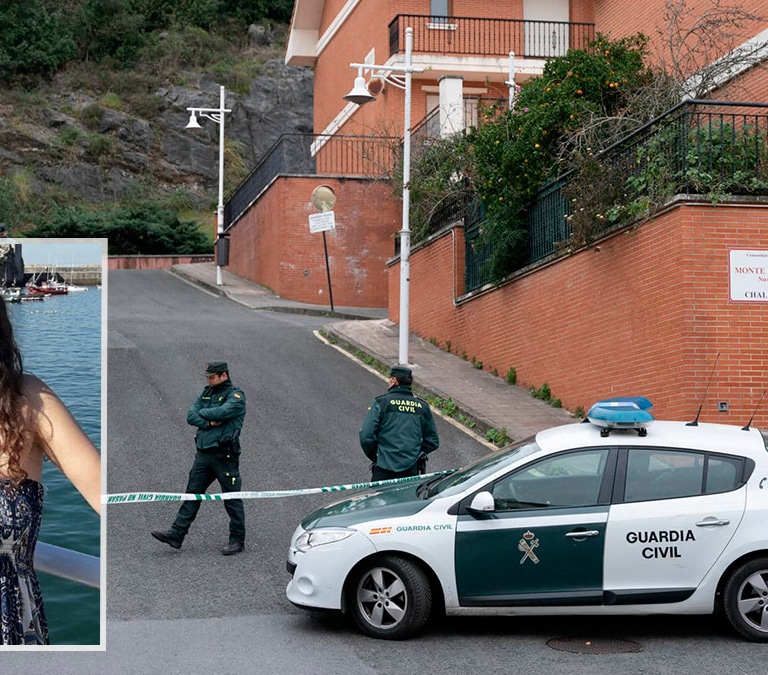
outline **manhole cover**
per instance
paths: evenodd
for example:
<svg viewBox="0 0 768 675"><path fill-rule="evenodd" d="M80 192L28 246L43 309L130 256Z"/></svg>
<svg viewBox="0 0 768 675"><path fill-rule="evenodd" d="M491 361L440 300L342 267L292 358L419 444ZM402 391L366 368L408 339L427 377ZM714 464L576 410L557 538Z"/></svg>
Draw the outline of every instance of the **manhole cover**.
<svg viewBox="0 0 768 675"><path fill-rule="evenodd" d="M589 639L581 638L567 638L553 638L547 641L547 645L552 648L557 650L580 654L604 654L642 652L642 647L637 643L629 640L606 638Z"/></svg>

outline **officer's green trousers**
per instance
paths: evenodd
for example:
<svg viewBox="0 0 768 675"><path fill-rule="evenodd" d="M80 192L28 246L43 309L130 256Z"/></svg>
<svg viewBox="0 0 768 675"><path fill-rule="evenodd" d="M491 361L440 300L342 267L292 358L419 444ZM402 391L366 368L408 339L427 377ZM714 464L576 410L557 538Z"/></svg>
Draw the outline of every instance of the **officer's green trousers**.
<svg viewBox="0 0 768 675"><path fill-rule="evenodd" d="M204 494L214 480L218 480L223 492L241 491L241 480L239 470L239 457L234 453L229 453L217 449L209 451L197 451L189 476L186 493ZM244 542L245 535L244 509L242 500L224 500L225 508L230 518L229 537L230 542ZM201 501L185 501L180 508L172 528L176 536L182 541L186 535L200 508Z"/></svg>

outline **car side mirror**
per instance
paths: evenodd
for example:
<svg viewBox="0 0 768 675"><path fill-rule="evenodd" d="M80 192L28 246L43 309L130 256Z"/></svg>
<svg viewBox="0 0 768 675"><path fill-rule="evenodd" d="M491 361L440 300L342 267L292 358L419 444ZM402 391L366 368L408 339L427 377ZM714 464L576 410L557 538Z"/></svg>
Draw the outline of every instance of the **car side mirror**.
<svg viewBox="0 0 768 675"><path fill-rule="evenodd" d="M467 508L469 511L479 513L486 513L495 511L495 506L494 499L491 493L487 491L483 491L476 494Z"/></svg>

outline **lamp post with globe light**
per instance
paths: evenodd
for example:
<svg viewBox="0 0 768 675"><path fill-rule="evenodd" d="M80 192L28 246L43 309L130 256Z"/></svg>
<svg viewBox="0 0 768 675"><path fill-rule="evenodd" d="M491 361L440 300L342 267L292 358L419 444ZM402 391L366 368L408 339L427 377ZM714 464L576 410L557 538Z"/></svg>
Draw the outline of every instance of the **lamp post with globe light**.
<svg viewBox="0 0 768 675"><path fill-rule="evenodd" d="M216 284L219 286L223 285L222 270L220 263L220 242L224 229L223 225L224 211L224 129L225 114L232 111L225 108L225 87L220 86L220 108L210 108L190 107L186 108L191 113L186 129L202 129L197 120L198 116L212 120L219 125L219 166L218 189L216 255L217 260L216 271Z"/></svg>
<svg viewBox="0 0 768 675"><path fill-rule="evenodd" d="M363 69L374 71L374 77L381 79L404 91L403 171L402 208L402 228L400 234L400 290L399 363L408 364L409 313L410 293L410 228L409 219L410 197L411 123L412 73L423 72L425 68L412 66L413 31L412 27L407 27L405 33L405 57L404 66L396 65L384 66L372 64L351 63L349 67L358 68L358 75L355 79L352 91L342 98L348 101L361 105L376 100L369 90L363 74ZM381 72L388 73L382 76Z"/></svg>

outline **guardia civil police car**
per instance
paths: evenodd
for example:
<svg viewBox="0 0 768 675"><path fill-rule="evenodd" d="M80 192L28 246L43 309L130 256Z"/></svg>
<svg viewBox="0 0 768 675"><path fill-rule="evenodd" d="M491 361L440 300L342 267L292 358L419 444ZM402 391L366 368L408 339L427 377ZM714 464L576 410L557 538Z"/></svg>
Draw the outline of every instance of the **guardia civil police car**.
<svg viewBox="0 0 768 675"><path fill-rule="evenodd" d="M470 613L482 608L504 614L707 614L721 607L733 627L746 639L768 643L768 434L753 428L715 424L653 421L647 399L637 397L601 402L590 409L587 422L551 428L506 450L489 455L460 470L426 480L394 484L347 497L307 516L292 536L288 559L288 600L301 608L340 610L351 614L362 631L377 638L399 639L413 635L425 626L431 612Z"/></svg>

